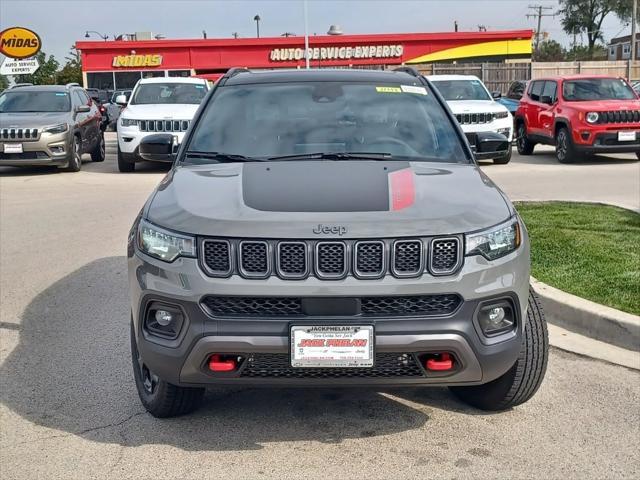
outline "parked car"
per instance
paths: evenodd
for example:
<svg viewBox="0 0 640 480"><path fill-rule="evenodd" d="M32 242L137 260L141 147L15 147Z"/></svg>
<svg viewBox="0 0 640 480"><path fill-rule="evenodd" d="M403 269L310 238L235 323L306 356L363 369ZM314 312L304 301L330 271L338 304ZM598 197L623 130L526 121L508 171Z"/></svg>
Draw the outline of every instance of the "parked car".
<svg viewBox="0 0 640 480"><path fill-rule="evenodd" d="M125 101L128 102L131 94L131 90L118 90L113 92L110 98L109 102L104 105L107 110L107 112L109 119L109 127L114 130L116 129L118 120L123 106L116 104L116 98L121 95L125 95Z"/></svg>
<svg viewBox="0 0 640 480"><path fill-rule="evenodd" d="M126 107L120 114L117 130L118 144L118 165L120 172L132 172L135 168L135 163L142 160L138 151L139 142L145 137L160 132L169 132L175 137L177 146L181 141L200 103L209 89L208 83L205 79L173 77L158 77L138 80L128 100L124 94L116 96L116 103Z"/></svg>
<svg viewBox="0 0 640 480"><path fill-rule="evenodd" d="M512 116L514 116L520 101L523 95L527 82L519 80L511 83L508 90L506 95L502 96L499 92L495 92L493 96L497 102L502 104L508 109Z"/></svg>
<svg viewBox="0 0 640 480"><path fill-rule="evenodd" d="M101 123L100 127L102 132L106 131L107 128L110 123L110 120L106 106L101 102L101 97L96 95L91 97L101 114Z"/></svg>
<svg viewBox="0 0 640 480"><path fill-rule="evenodd" d="M635 82L632 87L635 93L640 96L640 80L639 82Z"/></svg>
<svg viewBox="0 0 640 480"><path fill-rule="evenodd" d="M530 293L529 241L522 221L501 190L479 170L461 128L432 84L410 68L401 71L313 70L252 72L234 68L218 81L205 100L175 156L173 132L148 135L140 141L139 152L144 159L174 158L173 168L149 198L132 227L128 240L132 360L135 382L143 406L156 417L184 414L196 408L207 385L449 386L460 398L481 409L502 410L528 401L543 381L548 353L546 323L535 296ZM479 153L507 148L505 136L480 131Z"/></svg>
<svg viewBox="0 0 640 480"><path fill-rule="evenodd" d="M5 90L0 96L0 165L19 166L54 165L73 172L80 171L82 162L82 154L90 153L92 161L101 162L105 160L105 143L100 126L102 117L98 108L83 89L75 84L64 86L25 86Z"/></svg>
<svg viewBox="0 0 640 480"><path fill-rule="evenodd" d="M580 159L585 154L610 153L621 153L630 152L640 156L640 100L625 79L607 76L576 75L572 76L543 78L531 81L516 113L517 137L517 145L520 155L530 155L537 143L555 145L557 160L562 163L570 163Z"/></svg>
<svg viewBox="0 0 640 480"><path fill-rule="evenodd" d="M96 88L87 88L86 91L89 95L92 98L96 99L102 104L109 102L110 96L107 90L100 89Z"/></svg>
<svg viewBox="0 0 640 480"><path fill-rule="evenodd" d="M472 144L476 144L476 137L479 132L494 132L505 136L508 141L512 142L513 128L513 119L507 108L495 101L484 84L479 78L469 75L435 75L426 77L434 84L445 99ZM497 164L506 164L511 160L512 149L508 148L505 152L500 152L500 156L493 158L493 162Z"/></svg>

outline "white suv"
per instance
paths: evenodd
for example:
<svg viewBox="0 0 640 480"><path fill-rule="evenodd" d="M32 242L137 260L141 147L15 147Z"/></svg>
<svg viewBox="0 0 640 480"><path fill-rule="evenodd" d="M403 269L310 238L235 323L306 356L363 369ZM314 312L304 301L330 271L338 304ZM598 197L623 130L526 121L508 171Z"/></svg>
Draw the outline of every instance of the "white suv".
<svg viewBox="0 0 640 480"><path fill-rule="evenodd" d="M502 134L511 142L513 138L513 117L505 106L495 101L482 81L477 77L469 75L435 75L426 77L434 84L445 99L469 140L472 146L475 145L476 134L480 132L494 132ZM511 158L511 147L506 154L492 160L497 164L507 164Z"/></svg>
<svg viewBox="0 0 640 480"><path fill-rule="evenodd" d="M138 148L141 140L146 136L158 133L170 133L174 135L176 146L181 142L201 102L208 90L207 80L194 78L155 77L139 80L133 89L128 104L125 95L119 95L116 99L116 103L127 106L121 112L117 127L118 147L118 167L121 172L132 172L135 168L135 163L142 160L138 153Z"/></svg>

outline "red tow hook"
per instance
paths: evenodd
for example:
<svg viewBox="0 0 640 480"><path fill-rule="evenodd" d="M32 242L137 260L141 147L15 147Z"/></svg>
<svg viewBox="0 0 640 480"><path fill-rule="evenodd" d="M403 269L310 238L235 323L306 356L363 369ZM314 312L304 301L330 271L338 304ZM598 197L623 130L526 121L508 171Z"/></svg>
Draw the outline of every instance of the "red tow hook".
<svg viewBox="0 0 640 480"><path fill-rule="evenodd" d="M426 364L426 369L433 371L446 371L452 369L454 364L452 356L448 353L440 353L442 354L437 354L433 357L427 359Z"/></svg>
<svg viewBox="0 0 640 480"><path fill-rule="evenodd" d="M237 367L237 362L233 359L225 359L223 360L221 354L215 354L210 357L209 362L209 369L214 372L229 372L235 370Z"/></svg>

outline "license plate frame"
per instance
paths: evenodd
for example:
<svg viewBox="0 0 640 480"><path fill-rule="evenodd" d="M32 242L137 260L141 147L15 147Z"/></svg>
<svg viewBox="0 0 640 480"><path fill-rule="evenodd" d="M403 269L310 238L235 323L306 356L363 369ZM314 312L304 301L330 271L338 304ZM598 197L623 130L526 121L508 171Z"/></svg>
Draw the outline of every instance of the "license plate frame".
<svg viewBox="0 0 640 480"><path fill-rule="evenodd" d="M374 367L375 351L375 330L373 324L351 325L340 325L296 324L290 326L290 363L292 368L370 368ZM301 343L302 339L309 342Z"/></svg>
<svg viewBox="0 0 640 480"><path fill-rule="evenodd" d="M632 142L637 140L637 132L635 131L619 131L618 134L618 141L621 142Z"/></svg>
<svg viewBox="0 0 640 480"><path fill-rule="evenodd" d="M23 147L22 143L4 143L3 152L8 154L15 153L24 153Z"/></svg>

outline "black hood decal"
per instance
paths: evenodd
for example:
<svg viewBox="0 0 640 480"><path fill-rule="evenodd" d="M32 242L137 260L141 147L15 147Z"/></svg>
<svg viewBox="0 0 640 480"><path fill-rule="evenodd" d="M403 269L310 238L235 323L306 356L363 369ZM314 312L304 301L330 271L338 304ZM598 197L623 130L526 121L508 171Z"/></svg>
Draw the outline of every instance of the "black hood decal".
<svg viewBox="0 0 640 480"><path fill-rule="evenodd" d="M390 210L390 194L389 173L410 167L408 162L389 161L296 161L292 162L248 163L243 164L242 183L242 194L245 205L256 210L278 212L351 212L384 211Z"/></svg>

